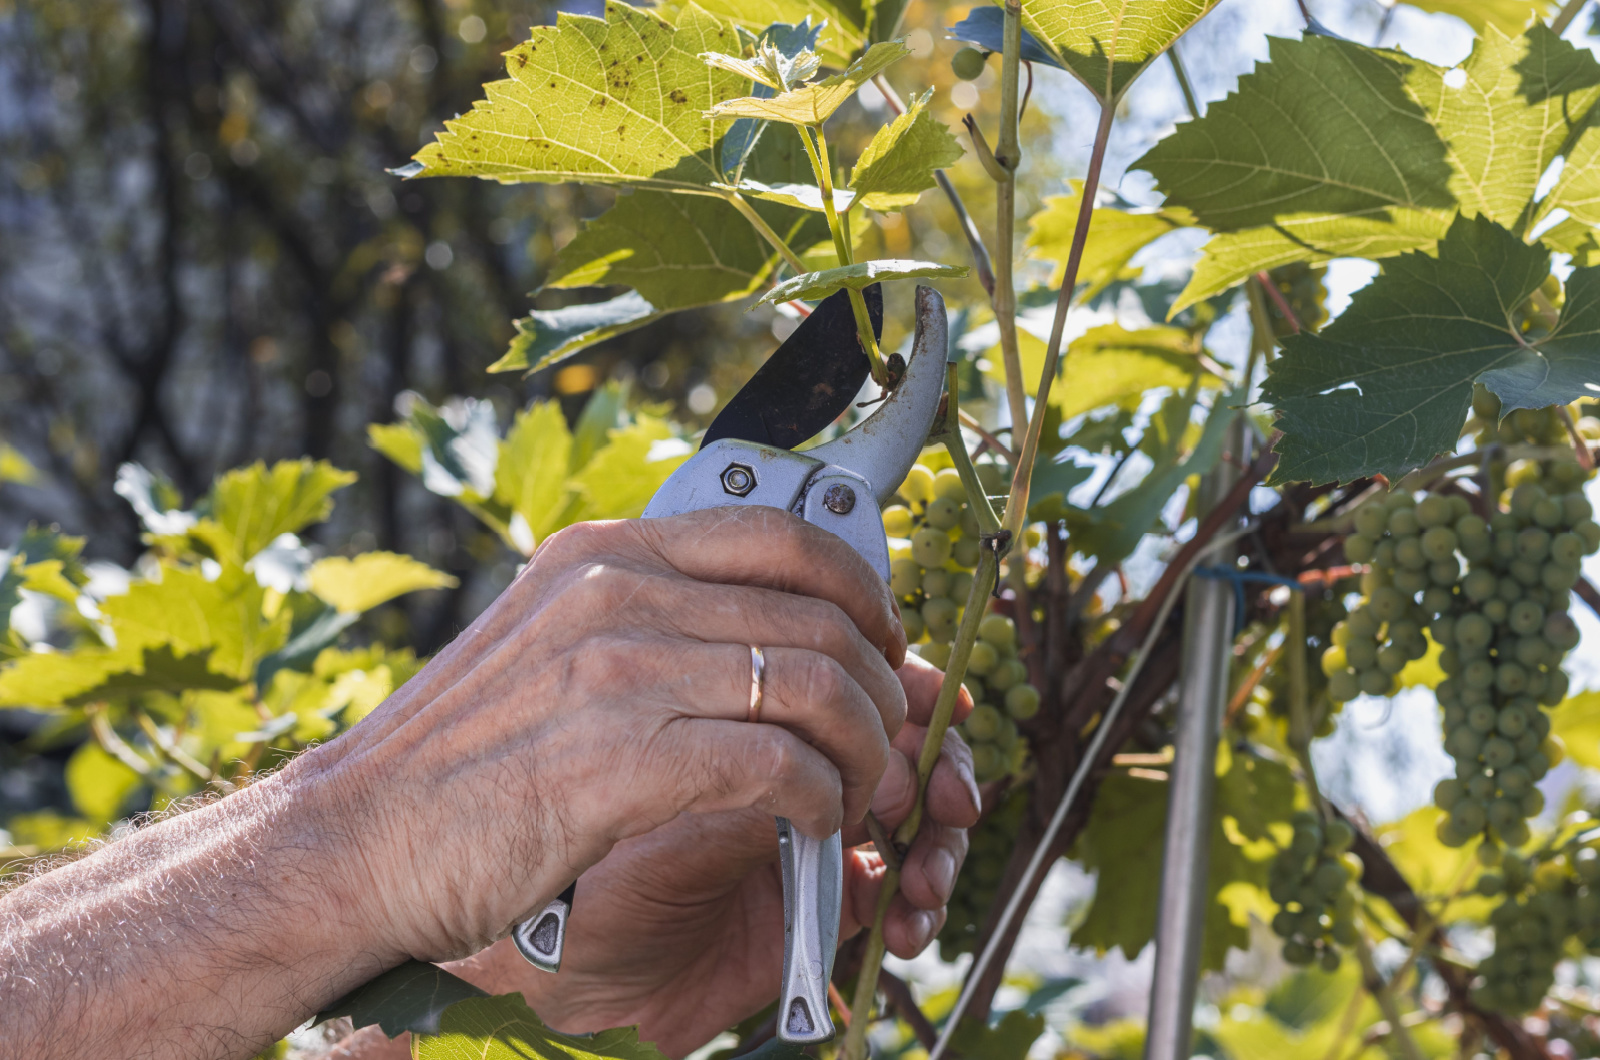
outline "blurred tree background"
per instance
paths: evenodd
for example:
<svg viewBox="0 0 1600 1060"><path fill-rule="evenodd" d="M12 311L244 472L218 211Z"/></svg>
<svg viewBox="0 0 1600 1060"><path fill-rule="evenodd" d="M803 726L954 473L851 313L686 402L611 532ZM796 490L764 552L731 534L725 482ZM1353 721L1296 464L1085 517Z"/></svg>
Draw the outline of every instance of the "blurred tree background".
<svg viewBox="0 0 1600 1060"><path fill-rule="evenodd" d="M0 282L0 438L39 470L30 486L8 485L0 509L0 540L13 541L30 521L90 537L89 554L127 565L141 550L133 512L111 489L119 465L134 460L165 474L192 500L224 468L306 454L361 474L319 536L322 543L408 552L458 576L460 587L389 609L387 636L429 652L453 635L509 577L514 557L460 511L367 447L366 424L395 420L397 399L411 391L436 404L455 394L491 400L502 423L531 399L558 394L573 414L600 379L632 379L640 398L668 403L689 420L701 419L771 345L771 314L694 313L615 340L577 365L528 378L484 373L503 351L551 257L610 196L574 186L504 188L487 182L403 181L389 174L503 70L501 53L555 15L555 4L458 0L270 3L253 0L23 0L0 11ZM535 303L549 309L577 299L551 291Z"/></svg>

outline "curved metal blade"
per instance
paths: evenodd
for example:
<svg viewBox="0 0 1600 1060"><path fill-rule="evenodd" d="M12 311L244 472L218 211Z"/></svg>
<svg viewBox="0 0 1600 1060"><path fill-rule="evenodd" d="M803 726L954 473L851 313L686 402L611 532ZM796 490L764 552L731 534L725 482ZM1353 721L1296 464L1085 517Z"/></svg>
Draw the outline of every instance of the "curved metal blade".
<svg viewBox="0 0 1600 1060"><path fill-rule="evenodd" d="M705 433L701 446L726 437L790 449L814 436L846 410L869 374L869 363L857 337L855 320L846 290L827 296L778 348L719 413ZM863 291L875 334L881 336L883 316L881 286L874 284Z"/></svg>
<svg viewBox="0 0 1600 1060"><path fill-rule="evenodd" d="M871 416L835 440L805 451L806 456L853 471L870 482L880 506L892 496L921 452L937 409L945 380L948 351L946 310L942 297L932 287L918 286L916 296L916 329L912 355L902 382Z"/></svg>

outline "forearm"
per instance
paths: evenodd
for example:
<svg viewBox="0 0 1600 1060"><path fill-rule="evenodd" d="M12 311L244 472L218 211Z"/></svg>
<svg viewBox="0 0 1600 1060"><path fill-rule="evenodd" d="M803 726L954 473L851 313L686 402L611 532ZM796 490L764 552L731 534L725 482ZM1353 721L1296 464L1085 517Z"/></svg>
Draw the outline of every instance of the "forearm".
<svg viewBox="0 0 1600 1060"><path fill-rule="evenodd" d="M349 896L350 847L337 834L342 815L316 768L294 768L208 806L152 825L14 890L0 900L0 1055L34 1058L101 1056L181 1058L249 1057L397 957L376 951Z"/></svg>

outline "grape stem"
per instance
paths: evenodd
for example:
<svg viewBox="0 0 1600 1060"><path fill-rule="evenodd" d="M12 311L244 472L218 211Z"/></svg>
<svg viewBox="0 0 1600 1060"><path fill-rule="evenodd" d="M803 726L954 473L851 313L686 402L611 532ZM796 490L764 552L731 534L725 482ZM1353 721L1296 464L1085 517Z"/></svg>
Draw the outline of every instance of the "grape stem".
<svg viewBox="0 0 1600 1060"><path fill-rule="evenodd" d="M951 655L917 763L918 791L911 813L895 832L894 841L908 848L920 829L928 780L940 755L987 600L997 577L998 556L992 549L981 550L965 608L952 645ZM888 907L899 887L900 871L886 866L852 1004L852 1020L841 1050L844 1060L866 1060L866 1033L885 951L884 922Z"/></svg>
<svg viewBox="0 0 1600 1060"><path fill-rule="evenodd" d="M834 188L824 132L819 125L797 127L820 190L823 209L835 247L838 265L842 267L853 264L853 255L845 221L840 217L834 201ZM890 383L886 366L877 344L869 313L862 292L855 288L846 288L857 326L858 339L869 360L873 381L886 389Z"/></svg>

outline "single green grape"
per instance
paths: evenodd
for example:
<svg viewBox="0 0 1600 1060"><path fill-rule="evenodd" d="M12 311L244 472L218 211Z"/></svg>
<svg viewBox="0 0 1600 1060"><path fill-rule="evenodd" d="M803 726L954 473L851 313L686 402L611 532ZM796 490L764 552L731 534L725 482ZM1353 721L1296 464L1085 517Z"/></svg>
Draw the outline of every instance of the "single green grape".
<svg viewBox="0 0 1600 1060"><path fill-rule="evenodd" d="M924 568L941 568L951 558L952 542L950 536L944 531L933 527L925 526L912 535L912 558Z"/></svg>
<svg viewBox="0 0 1600 1060"><path fill-rule="evenodd" d="M972 81L981 76L986 66L987 53L971 47L963 47L954 54L951 61L951 68L956 77L964 81Z"/></svg>

